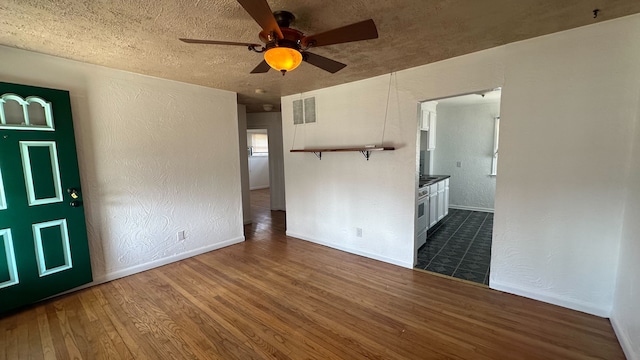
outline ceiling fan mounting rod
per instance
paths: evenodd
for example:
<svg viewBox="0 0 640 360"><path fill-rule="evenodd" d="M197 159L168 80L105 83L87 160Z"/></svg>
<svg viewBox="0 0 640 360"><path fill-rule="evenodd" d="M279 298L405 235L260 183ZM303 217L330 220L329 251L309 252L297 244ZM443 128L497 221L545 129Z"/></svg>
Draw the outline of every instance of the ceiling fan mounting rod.
<svg viewBox="0 0 640 360"><path fill-rule="evenodd" d="M291 23L295 20L295 16L290 12L282 10L278 11L273 12L273 15L279 27L283 28L281 27L289 28Z"/></svg>

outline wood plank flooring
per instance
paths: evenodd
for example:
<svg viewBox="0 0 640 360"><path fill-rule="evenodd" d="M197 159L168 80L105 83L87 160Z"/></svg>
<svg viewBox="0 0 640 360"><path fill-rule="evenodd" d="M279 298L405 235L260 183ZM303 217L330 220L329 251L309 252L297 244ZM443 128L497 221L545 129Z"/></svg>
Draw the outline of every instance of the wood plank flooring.
<svg viewBox="0 0 640 360"><path fill-rule="evenodd" d="M284 236L284 212L269 212L263 192L252 194L256 206L254 218L260 221L246 227L246 242L57 298L0 318L0 358L10 359L362 359L625 359L608 320L418 271L398 267Z"/></svg>

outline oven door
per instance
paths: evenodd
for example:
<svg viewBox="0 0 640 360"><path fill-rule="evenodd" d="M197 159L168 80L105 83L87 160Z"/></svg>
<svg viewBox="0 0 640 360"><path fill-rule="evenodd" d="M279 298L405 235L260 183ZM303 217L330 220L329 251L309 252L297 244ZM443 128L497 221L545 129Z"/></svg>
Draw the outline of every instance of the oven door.
<svg viewBox="0 0 640 360"><path fill-rule="evenodd" d="M426 241L427 229L429 214L429 196L427 195L418 199L417 206L417 210L416 243L416 249L423 245Z"/></svg>

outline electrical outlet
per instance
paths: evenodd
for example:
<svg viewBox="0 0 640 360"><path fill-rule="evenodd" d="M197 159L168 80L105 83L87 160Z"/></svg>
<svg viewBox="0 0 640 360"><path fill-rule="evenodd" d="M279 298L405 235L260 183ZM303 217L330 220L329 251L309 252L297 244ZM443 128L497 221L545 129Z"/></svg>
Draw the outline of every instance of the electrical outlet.
<svg viewBox="0 0 640 360"><path fill-rule="evenodd" d="M182 241L186 239L186 235L185 231L181 231L177 232L177 239L178 241Z"/></svg>
<svg viewBox="0 0 640 360"><path fill-rule="evenodd" d="M362 237L362 228L356 228L356 236L358 237Z"/></svg>
<svg viewBox="0 0 640 360"><path fill-rule="evenodd" d="M461 168L462 161L461 163L461 161L457 161L456 163L456 167Z"/></svg>

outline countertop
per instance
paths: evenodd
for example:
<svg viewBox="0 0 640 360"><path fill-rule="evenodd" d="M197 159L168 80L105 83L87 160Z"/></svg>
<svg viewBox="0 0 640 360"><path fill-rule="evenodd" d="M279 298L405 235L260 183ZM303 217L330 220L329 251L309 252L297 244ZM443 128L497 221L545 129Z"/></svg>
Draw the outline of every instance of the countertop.
<svg viewBox="0 0 640 360"><path fill-rule="evenodd" d="M450 175L424 175L426 176L421 176L419 180L419 188L421 188L425 186L431 185L440 181L450 178Z"/></svg>

